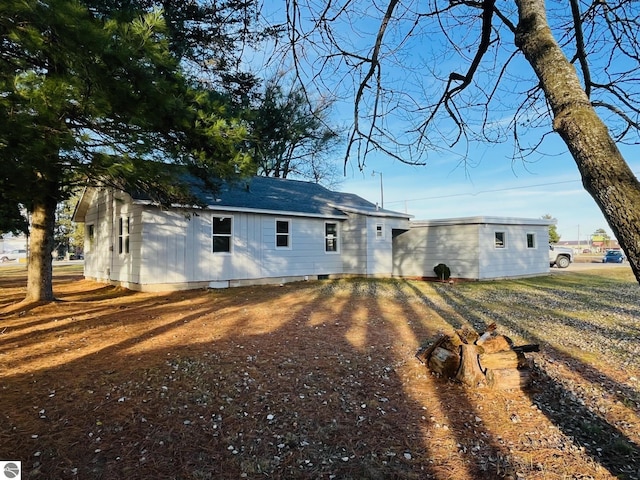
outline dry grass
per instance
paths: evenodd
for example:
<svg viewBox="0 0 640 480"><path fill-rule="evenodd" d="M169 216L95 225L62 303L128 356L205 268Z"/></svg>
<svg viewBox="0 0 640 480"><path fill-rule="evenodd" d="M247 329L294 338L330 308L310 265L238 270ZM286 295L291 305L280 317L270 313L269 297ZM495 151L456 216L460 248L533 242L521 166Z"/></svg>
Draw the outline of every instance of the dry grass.
<svg viewBox="0 0 640 480"><path fill-rule="evenodd" d="M640 290L627 269L601 268L596 271L523 280L451 285L401 281L328 281L213 291L195 291L166 294L135 293L83 280L77 270L56 269L55 291L61 302L28 308L16 305L24 293L24 268L4 267L0 273L0 459L22 460L23 478L138 479L263 479L639 479L640 471ZM492 322L518 343L540 343L542 352L530 355L535 363L533 386L525 391L470 390L430 375L414 356L419 346L439 334L467 324L479 329Z"/></svg>

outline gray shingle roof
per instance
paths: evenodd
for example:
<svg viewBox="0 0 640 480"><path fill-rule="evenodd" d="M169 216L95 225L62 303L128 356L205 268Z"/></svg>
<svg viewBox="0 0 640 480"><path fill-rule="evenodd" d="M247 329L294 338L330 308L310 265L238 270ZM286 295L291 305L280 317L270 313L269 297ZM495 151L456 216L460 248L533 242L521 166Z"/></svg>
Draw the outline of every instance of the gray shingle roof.
<svg viewBox="0 0 640 480"><path fill-rule="evenodd" d="M375 204L366 200L355 194L333 191L315 183L295 180L257 176L223 184L217 194L192 183L192 190L199 200L213 209L222 209L227 208L303 214L318 216L343 217L345 212L350 211L371 215L390 216L409 218L409 215L391 211L377 209Z"/></svg>

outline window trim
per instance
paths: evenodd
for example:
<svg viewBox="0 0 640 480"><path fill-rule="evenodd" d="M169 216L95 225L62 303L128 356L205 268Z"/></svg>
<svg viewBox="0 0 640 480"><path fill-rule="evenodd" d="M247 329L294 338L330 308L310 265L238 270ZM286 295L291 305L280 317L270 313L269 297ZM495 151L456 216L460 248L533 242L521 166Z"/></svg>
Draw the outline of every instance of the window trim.
<svg viewBox="0 0 640 480"><path fill-rule="evenodd" d="M375 238L378 240L384 240L385 236L384 223L376 223L375 226Z"/></svg>
<svg viewBox="0 0 640 480"><path fill-rule="evenodd" d="M529 249L537 249L537 236L535 232L527 232L526 235L526 248ZM532 240L532 244L530 247L529 242L530 237Z"/></svg>
<svg viewBox="0 0 640 480"><path fill-rule="evenodd" d="M506 249L507 247L507 235L506 231L494 231L494 248L497 249ZM499 241L498 237L498 233L499 234L503 235L501 241Z"/></svg>
<svg viewBox="0 0 640 480"><path fill-rule="evenodd" d="M292 223L291 219L285 218L275 218L275 248L278 250L292 250L292 235L291 231ZM287 225L287 232L278 232L278 223L282 223ZM286 237L286 245L279 245L278 242L279 237Z"/></svg>
<svg viewBox="0 0 640 480"><path fill-rule="evenodd" d="M324 230L323 234L324 242L324 250L325 254L340 254L340 224L336 221L337 222L324 221ZM335 243L335 250L329 250L328 247L329 235L326 228L330 225L335 225L335 237L333 240Z"/></svg>
<svg viewBox="0 0 640 480"><path fill-rule="evenodd" d="M234 247L233 243L234 231L234 219L233 215L213 215L211 219L211 253L214 255L232 255ZM230 233L214 233L215 223L216 218L221 220L228 219L230 220ZM215 251L215 237L222 238L229 238L229 249L222 251Z"/></svg>

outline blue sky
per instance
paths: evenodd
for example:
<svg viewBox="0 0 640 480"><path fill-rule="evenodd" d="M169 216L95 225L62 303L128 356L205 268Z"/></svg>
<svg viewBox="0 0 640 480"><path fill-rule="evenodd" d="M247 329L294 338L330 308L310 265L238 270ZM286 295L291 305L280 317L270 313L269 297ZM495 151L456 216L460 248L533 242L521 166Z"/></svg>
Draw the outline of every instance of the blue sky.
<svg viewBox="0 0 640 480"><path fill-rule="evenodd" d="M539 218L548 213L557 219L557 228L562 240L577 240L586 241L595 230L603 227L611 236L611 230L595 202L583 188L577 168L571 157L566 151L558 156L542 156L536 163L528 164L526 169L517 163L512 169L511 160L505 156L484 154L477 166L466 171L454 159L434 158L425 166L411 166L386 158L369 158L364 172L359 172L353 165L349 166L340 190L355 193L372 202L380 202L380 178L378 174L372 176L372 171L382 172L384 199L384 208L412 214L416 220L474 216L499 216L525 218ZM627 160L636 175L640 175L640 162L637 155L638 148L624 150ZM508 146L487 148L495 152L508 150Z"/></svg>
<svg viewBox="0 0 640 480"><path fill-rule="evenodd" d="M603 215L582 185L577 167L557 134L547 136L538 155L529 157L526 165L513 159L513 143L508 141L502 144L471 144L466 168L460 164L462 156L453 151L428 151L425 166L412 166L375 153L367 155L365 170L360 171L355 160L347 165L346 175L338 189L358 194L371 202L380 202L380 175L371 172L382 172L385 208L412 214L416 220L476 216L536 218L549 214L557 219L557 228L562 240L587 240L595 230L602 228L611 235L611 231ZM407 88L429 100L430 96L439 95L425 72L431 71L444 78L452 71L464 71L468 63L464 60L458 65L455 56L443 55L436 42L441 36L431 37L427 31L419 31L403 43L405 28L414 26L411 22L384 36L390 50L394 49L394 40L402 42L403 56L391 55L390 59L400 61L384 69L395 89ZM346 48L362 48L365 54L371 46L371 34L377 31L378 22L367 15L353 16L338 33ZM511 79L500 94L516 91L524 92L535 81L531 66L520 60ZM334 117L337 123L352 122L353 104L348 102L348 88L339 87L343 100L337 106ZM271 21L282 21L284 2L272 1L264 3L263 15ZM639 147L619 147L634 173L640 177ZM349 78L348 70L338 67L332 76L323 78L327 87ZM531 131L538 137L520 138L523 143L535 144L542 133L550 131L550 125L540 125ZM309 48L304 54L309 74L322 62L314 62L314 48ZM510 121L509 110L505 108L500 114L506 117L494 119L498 131L501 123ZM490 68L484 71L484 81L491 85L496 73ZM476 37L459 38L459 47L468 41L472 51ZM337 153L336 168L342 171L344 150ZM386 126L393 125L400 117L384 118ZM437 130L445 130L452 125L437 125ZM414 70L404 69L410 63ZM509 104L498 101L498 107ZM430 38L431 42L423 43L424 38ZM402 128L398 128L397 134L402 135ZM269 54L263 51L264 59Z"/></svg>

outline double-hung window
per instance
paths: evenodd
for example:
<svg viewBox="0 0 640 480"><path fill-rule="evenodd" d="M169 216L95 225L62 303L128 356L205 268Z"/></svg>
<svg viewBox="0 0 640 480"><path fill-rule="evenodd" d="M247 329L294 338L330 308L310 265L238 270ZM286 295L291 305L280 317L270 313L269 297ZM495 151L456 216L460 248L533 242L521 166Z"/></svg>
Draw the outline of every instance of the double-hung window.
<svg viewBox="0 0 640 480"><path fill-rule="evenodd" d="M291 248L291 220L276 220L276 248L281 249L286 249Z"/></svg>
<svg viewBox="0 0 640 480"><path fill-rule="evenodd" d="M338 246L339 246L338 239L338 223L328 222L325 225L325 252L334 253L339 251Z"/></svg>
<svg viewBox="0 0 640 480"><path fill-rule="evenodd" d="M506 248L506 232L499 231L495 231L495 248L499 248L502 249Z"/></svg>
<svg viewBox="0 0 640 480"><path fill-rule="evenodd" d="M129 238L130 228L130 217L120 217L118 227L118 250L119 254L129 254L130 252Z"/></svg>
<svg viewBox="0 0 640 480"><path fill-rule="evenodd" d="M212 249L213 253L231 253L232 243L232 227L233 221L232 217L213 217L212 222Z"/></svg>

